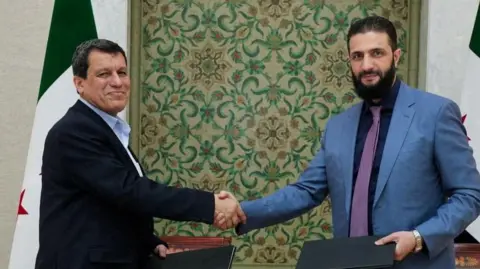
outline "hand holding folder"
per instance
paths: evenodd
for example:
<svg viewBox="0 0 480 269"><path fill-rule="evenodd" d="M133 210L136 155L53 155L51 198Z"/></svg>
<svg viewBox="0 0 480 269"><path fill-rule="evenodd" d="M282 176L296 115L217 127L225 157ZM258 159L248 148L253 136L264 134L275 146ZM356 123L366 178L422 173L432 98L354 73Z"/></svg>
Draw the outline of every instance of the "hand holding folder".
<svg viewBox="0 0 480 269"><path fill-rule="evenodd" d="M169 253L165 259L163 259L155 255L151 257L145 269L230 269L232 264L236 249L235 246L222 246L224 247L219 247L187 251L170 254Z"/></svg>
<svg viewBox="0 0 480 269"><path fill-rule="evenodd" d="M400 261L404 259L407 255L415 250L416 245L416 241L413 232L402 231L400 232L396 232L384 237L374 242L378 245L382 245L391 243L396 242L395 255L395 260Z"/></svg>
<svg viewBox="0 0 480 269"><path fill-rule="evenodd" d="M380 237L364 237L342 238L334 239L309 241L305 242L297 264L296 269L353 269L360 268L364 269L383 268L390 268L394 263L395 243L390 243L383 245L376 245L375 243Z"/></svg>

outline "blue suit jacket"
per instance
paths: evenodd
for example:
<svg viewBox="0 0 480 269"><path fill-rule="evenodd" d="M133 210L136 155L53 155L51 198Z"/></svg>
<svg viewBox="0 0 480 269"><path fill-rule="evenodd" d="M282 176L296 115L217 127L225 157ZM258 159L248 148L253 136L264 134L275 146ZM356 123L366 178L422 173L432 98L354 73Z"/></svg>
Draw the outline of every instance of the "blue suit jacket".
<svg viewBox="0 0 480 269"><path fill-rule="evenodd" d="M381 163L372 212L373 231L375 235L387 235L393 232L417 229L423 237L428 251L409 255L394 268L423 269L433 269L454 268L454 238L476 219L480 211L480 178L462 122L459 107L452 101L439 96L412 88L402 83L396 101ZM320 204L329 193L332 201L332 210L334 237L348 237L349 219L352 196L353 164L355 141L362 103L358 103L346 111L332 118L328 122L323 135L321 148L297 182L293 183L266 197L252 201L245 201L240 204L247 216L247 224L237 227L238 235L252 230L284 222L303 214Z"/></svg>

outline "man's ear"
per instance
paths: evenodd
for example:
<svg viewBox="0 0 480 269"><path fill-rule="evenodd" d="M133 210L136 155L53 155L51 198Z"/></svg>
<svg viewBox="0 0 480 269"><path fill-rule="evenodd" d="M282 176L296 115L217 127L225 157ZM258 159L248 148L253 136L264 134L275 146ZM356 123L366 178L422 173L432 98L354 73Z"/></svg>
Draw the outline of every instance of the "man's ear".
<svg viewBox="0 0 480 269"><path fill-rule="evenodd" d="M398 65L401 55L401 50L402 49L398 48L393 52L393 55L396 69L398 66Z"/></svg>
<svg viewBox="0 0 480 269"><path fill-rule="evenodd" d="M82 95L84 90L84 79L80 77L76 76L73 77L73 82L75 87L80 95Z"/></svg>

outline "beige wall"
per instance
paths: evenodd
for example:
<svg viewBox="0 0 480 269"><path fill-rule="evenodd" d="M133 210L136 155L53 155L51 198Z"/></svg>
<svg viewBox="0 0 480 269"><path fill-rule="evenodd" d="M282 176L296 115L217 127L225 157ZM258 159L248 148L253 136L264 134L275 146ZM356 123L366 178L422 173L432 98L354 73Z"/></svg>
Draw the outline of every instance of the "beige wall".
<svg viewBox="0 0 480 269"><path fill-rule="evenodd" d="M34 112L41 73L51 14L54 0L26 0L16 1L0 0L0 56L0 182L0 268L8 268L9 254L14 230L17 206L23 175Z"/></svg>
<svg viewBox="0 0 480 269"><path fill-rule="evenodd" d="M478 0L426 0L422 2L420 45L419 75L422 79L419 84L421 88L425 89L430 92L444 96L451 99L456 102L461 106L462 89L467 67L466 62L469 55L468 47L473 26L479 2Z"/></svg>

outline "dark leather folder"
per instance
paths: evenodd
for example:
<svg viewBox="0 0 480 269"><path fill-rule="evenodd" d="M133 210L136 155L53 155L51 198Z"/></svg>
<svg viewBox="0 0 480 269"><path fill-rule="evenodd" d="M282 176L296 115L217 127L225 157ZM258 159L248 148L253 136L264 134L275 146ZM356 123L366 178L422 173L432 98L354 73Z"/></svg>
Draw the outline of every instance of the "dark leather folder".
<svg viewBox="0 0 480 269"><path fill-rule="evenodd" d="M235 246L223 246L219 247L180 252L166 255L168 256L164 259L160 259L157 255L151 257L147 266L145 267L148 269L229 269L231 268L236 249Z"/></svg>
<svg viewBox="0 0 480 269"><path fill-rule="evenodd" d="M296 269L353 269L360 268L364 269L383 268L391 268L394 264L395 243L379 246L373 243L381 237L366 237L344 238L322 240L308 241L304 243L299 259L297 263Z"/></svg>

